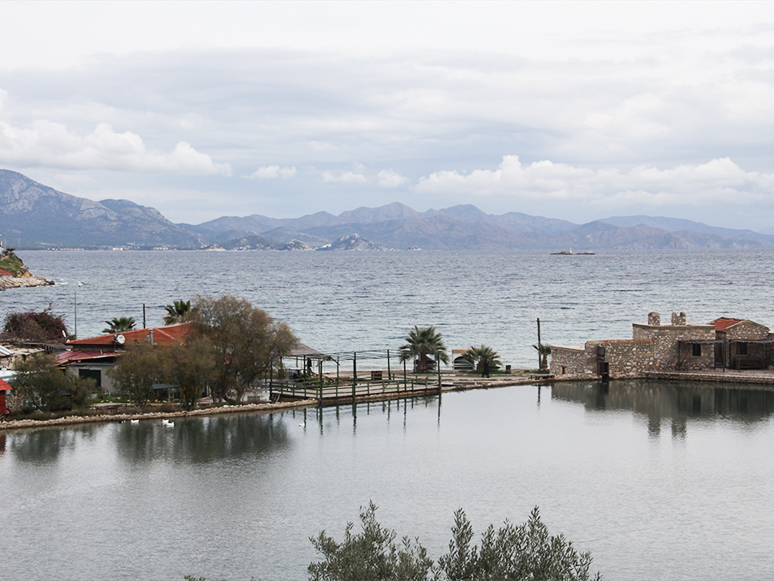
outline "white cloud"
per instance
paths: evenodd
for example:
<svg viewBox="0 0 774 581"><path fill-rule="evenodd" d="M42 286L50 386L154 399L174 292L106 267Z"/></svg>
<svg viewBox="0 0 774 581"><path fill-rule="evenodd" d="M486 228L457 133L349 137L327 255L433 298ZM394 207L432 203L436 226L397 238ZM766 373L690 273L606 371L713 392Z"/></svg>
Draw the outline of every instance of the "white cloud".
<svg viewBox="0 0 774 581"><path fill-rule="evenodd" d="M248 177L260 179L272 179L281 178L286 179L294 177L297 172L295 166L289 167L281 167L278 165L273 165L269 166L265 166L261 167Z"/></svg>
<svg viewBox="0 0 774 581"><path fill-rule="evenodd" d="M391 169L381 170L377 175L377 182L379 186L386 188L393 188L398 187L406 183L409 180Z"/></svg>
<svg viewBox="0 0 774 581"><path fill-rule="evenodd" d="M324 182L353 183L363 183L367 182L367 178L362 173L348 172L343 172L335 174L326 170L322 176Z"/></svg>
<svg viewBox="0 0 774 581"><path fill-rule="evenodd" d="M36 120L22 129L0 119L0 163L18 167L47 167L63 169L96 169L161 172L190 175L230 175L232 171L229 164L217 164L206 154L199 152L186 142L181 140L169 153L147 148L140 135L130 132L116 133L110 124L100 122L91 134L82 136L67 128L64 124L47 120Z"/></svg>
<svg viewBox="0 0 774 581"><path fill-rule="evenodd" d="M745 171L729 158L715 159L703 164L682 165L669 169L641 166L625 171L614 168L591 169L543 160L523 166L516 155L505 156L497 170L479 169L466 174L455 171L439 171L421 179L415 188L419 193L477 196L497 196L508 199L587 202L602 206L699 206L710 203L725 203L731 200L739 204L754 204L765 200L774 201L774 174Z"/></svg>

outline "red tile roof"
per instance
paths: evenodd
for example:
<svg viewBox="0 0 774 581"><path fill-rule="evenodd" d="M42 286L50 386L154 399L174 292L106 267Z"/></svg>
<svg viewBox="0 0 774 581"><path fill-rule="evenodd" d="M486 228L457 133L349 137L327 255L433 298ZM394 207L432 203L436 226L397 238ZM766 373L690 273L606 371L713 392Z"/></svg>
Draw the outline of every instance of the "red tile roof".
<svg viewBox="0 0 774 581"><path fill-rule="evenodd" d="M0 380L0 391L8 391L12 390L12 387L5 381L1 379Z"/></svg>
<svg viewBox="0 0 774 581"><path fill-rule="evenodd" d="M114 358L117 354L111 350L109 353L103 353L99 351L95 351L65 351L61 352L56 355L56 360L58 365L75 361L89 360L103 358Z"/></svg>
<svg viewBox="0 0 774 581"><path fill-rule="evenodd" d="M0 270L0 276L14 276L14 273L1 269Z"/></svg>
<svg viewBox="0 0 774 581"><path fill-rule="evenodd" d="M716 319L708 324L715 326L716 332L724 332L730 327L744 321L740 319L735 319L723 317Z"/></svg>
<svg viewBox="0 0 774 581"><path fill-rule="evenodd" d="M127 331L119 334L124 335L125 341L124 345L128 345L142 343L149 343L149 336L151 329L153 332L153 344L170 345L176 343L181 343L190 331L190 323L181 323L181 324ZM118 344L115 339L118 334L107 334L98 336L68 341L65 343L74 347L89 348L116 348Z"/></svg>

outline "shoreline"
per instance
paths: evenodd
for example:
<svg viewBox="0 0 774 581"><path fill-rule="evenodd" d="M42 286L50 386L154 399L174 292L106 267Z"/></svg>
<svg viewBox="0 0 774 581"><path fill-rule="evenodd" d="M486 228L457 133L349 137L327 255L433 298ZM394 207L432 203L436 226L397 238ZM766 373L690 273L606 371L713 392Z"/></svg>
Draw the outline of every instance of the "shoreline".
<svg viewBox="0 0 774 581"><path fill-rule="evenodd" d="M474 390L493 389L517 386L549 386L554 383L601 381L599 378L579 377L548 377L543 379L534 377L485 381L470 379L460 383L442 385L441 389L424 390L413 395L409 392L392 392L356 396L354 403L351 397L343 397L338 400L325 403L313 398L273 403L253 403L241 405L226 405L219 407L205 408L188 411L100 414L85 416L76 415L44 420L29 419L0 421L0 433L17 430L24 430L94 423L124 422L130 420L145 421L251 412L266 413L314 407L329 407L337 405L364 403L421 397L439 394ZM639 378L620 378L611 381L624 381L638 379L646 379L697 383L709 388L718 383L738 383L737 389L748 389L768 391L774 391L774 376L749 376L696 373L663 372L649 373Z"/></svg>
<svg viewBox="0 0 774 581"><path fill-rule="evenodd" d="M3 291L16 288L23 288L45 286L51 286L55 285L54 281L51 281L42 277L31 274L27 276L15 277L4 276L0 278L0 291Z"/></svg>
<svg viewBox="0 0 774 581"><path fill-rule="evenodd" d="M66 426L93 423L120 423L130 420L137 420L141 421L217 415L247 412L270 412L309 407L318 404L316 400L307 399L294 402L262 403L258 404L253 403L236 406L227 405L215 408L207 408L188 411L107 414L99 414L91 416L67 416L59 418L40 420L29 419L4 421L0 422L0 433L4 431Z"/></svg>

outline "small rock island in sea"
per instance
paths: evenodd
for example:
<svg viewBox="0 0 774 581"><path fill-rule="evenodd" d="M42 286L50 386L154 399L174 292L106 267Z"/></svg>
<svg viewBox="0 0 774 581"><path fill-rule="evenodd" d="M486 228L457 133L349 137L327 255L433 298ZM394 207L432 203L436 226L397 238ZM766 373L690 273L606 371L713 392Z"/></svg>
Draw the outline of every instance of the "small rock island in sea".
<svg viewBox="0 0 774 581"><path fill-rule="evenodd" d="M20 258L14 253L14 249L8 248L3 248L0 244L0 291L14 288L53 285L54 282L38 276L31 274Z"/></svg>

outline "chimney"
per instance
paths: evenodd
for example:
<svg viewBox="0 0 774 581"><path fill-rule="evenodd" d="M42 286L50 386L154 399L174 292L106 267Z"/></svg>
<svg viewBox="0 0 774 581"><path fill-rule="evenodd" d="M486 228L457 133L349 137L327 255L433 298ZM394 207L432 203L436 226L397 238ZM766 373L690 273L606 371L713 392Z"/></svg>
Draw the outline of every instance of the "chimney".
<svg viewBox="0 0 774 581"><path fill-rule="evenodd" d="M150 345L154 345L153 334L153 328L149 329L148 342L149 340Z"/></svg>
<svg viewBox="0 0 774 581"><path fill-rule="evenodd" d="M660 326L660 314L656 312L650 312L648 315L648 325L653 326Z"/></svg>

